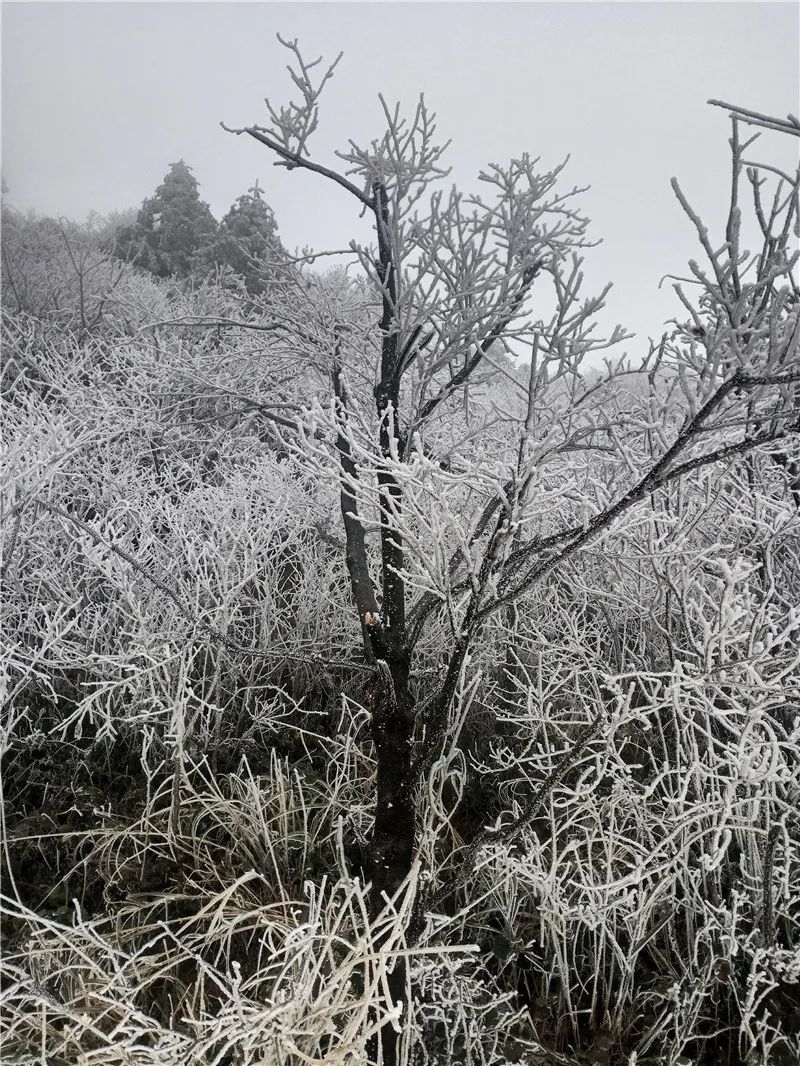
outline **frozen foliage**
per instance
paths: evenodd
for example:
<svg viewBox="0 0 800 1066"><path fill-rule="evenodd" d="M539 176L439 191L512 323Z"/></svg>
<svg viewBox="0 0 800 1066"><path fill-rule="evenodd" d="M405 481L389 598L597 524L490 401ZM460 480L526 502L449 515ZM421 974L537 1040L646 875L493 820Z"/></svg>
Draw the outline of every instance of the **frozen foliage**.
<svg viewBox="0 0 800 1066"><path fill-rule="evenodd" d="M59 226L28 229L17 219L5 245L3 559L3 1060L11 1063L330 1064L790 1064L800 1059L800 612L798 385L797 179L750 169L759 246L752 256L743 245L743 116L733 118L734 189L725 239L716 246L678 185L675 192L707 255L677 287L681 318L638 366L612 354L625 333L599 338L592 323L606 296L583 298L580 257L589 233L558 168L542 174L528 156L482 174L487 201L437 189L445 158L424 102L409 123L384 104L385 135L343 154L347 176L314 162L309 152L325 75L291 45L299 102L269 111L271 126L246 128L285 164L336 182L375 218L377 247L353 246L353 271L297 271L246 299L221 283L159 280L115 261Z"/></svg>

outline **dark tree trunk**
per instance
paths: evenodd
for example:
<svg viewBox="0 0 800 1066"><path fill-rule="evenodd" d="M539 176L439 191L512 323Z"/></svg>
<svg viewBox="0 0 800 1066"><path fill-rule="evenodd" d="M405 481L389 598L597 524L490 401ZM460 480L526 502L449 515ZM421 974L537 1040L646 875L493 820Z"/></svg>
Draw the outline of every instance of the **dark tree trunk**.
<svg viewBox="0 0 800 1066"><path fill-rule="evenodd" d="M380 377L375 393L380 449L384 460L377 472L380 513L381 595L380 604L370 571L363 527L359 518L356 490L358 475L348 436L348 397L342 376L338 336L332 378L337 404L337 448L341 469L341 509L346 538L346 562L362 628L366 658L376 667L370 703L373 739L377 762L375 815L368 862L371 881L370 914L376 920L405 882L413 863L415 832L411 758L416 705L410 683L410 653L407 641L403 537L397 523L402 510L402 491L392 467L393 457L403 453L399 419L399 342L396 319L397 279L392 253L388 199L385 188L376 182L374 198L379 257L376 266L382 289ZM389 1024L376 1033L368 1050L370 1061L396 1066L398 1033ZM403 958L397 958L388 980L391 1005L406 1001L406 967Z"/></svg>
<svg viewBox="0 0 800 1066"><path fill-rule="evenodd" d="M414 701L409 686L409 656L401 653L390 660L378 660L381 671L377 684L373 708L373 735L377 758L375 818L370 853L371 881L370 911L373 919L379 916L389 900L396 896L395 906L402 902L398 893L412 866L415 835L415 814L411 785L411 754L414 723ZM396 1066L398 1035L392 1025L385 1025L370 1045L369 1052L370 1061L378 1061L378 1047L383 1066ZM392 1004L405 1003L407 976L405 959L396 958L387 980Z"/></svg>
<svg viewBox="0 0 800 1066"><path fill-rule="evenodd" d="M402 653L383 664L378 682L373 713L373 736L377 758L376 803L372 848L372 910L375 917L383 908L386 896L392 897L408 874L412 866L415 825L410 776L412 739L414 724L414 702L409 685L409 660L407 654Z"/></svg>
<svg viewBox="0 0 800 1066"><path fill-rule="evenodd" d="M386 463L378 471L380 509L382 598L380 620L372 631L374 656L378 670L372 724L377 761L375 818L371 849L371 890L370 907L373 919L378 917L389 899L396 895L411 869L414 854L415 814L412 795L411 760L415 706L410 684L410 655L407 646L403 540L398 525L402 504L402 491L391 468L392 456L400 454L398 338L396 318L397 274L391 247L388 201L385 188L377 182L374 188L379 258L377 268L384 296L380 326L382 337L380 379L375 391L381 453ZM379 1039L382 1062L387 1066L396 1066L398 1033L389 1024L381 1029L372 1051L376 1052ZM406 1001L406 967L403 958L397 958L388 981L392 1004Z"/></svg>

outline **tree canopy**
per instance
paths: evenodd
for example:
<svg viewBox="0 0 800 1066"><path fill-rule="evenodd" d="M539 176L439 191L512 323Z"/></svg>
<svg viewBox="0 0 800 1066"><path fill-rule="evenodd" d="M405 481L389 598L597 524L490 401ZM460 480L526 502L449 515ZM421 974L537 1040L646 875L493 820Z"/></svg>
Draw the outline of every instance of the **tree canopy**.
<svg viewBox="0 0 800 1066"><path fill-rule="evenodd" d="M262 295L286 264L286 252L281 243L274 214L263 196L263 191L256 180L253 186L236 200L221 222L215 236L199 254L197 260L199 264L217 267L227 267L243 279L247 292L252 295Z"/></svg>
<svg viewBox="0 0 800 1066"><path fill-rule="evenodd" d="M117 235L117 252L160 277L174 276L185 277L190 273L202 253L216 233L218 227L207 203L200 199L197 181L190 167L182 159L173 163L152 197L143 202L134 226L122 228Z"/></svg>

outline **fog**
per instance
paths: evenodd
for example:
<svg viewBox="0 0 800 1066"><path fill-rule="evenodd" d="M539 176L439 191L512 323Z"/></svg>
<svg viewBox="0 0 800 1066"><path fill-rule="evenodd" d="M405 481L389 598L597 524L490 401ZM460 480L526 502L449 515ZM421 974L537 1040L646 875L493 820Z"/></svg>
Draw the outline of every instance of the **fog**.
<svg viewBox="0 0 800 1066"><path fill-rule="evenodd" d="M593 289L614 281L608 316L645 336L660 336L663 321L680 311L668 284L657 288L664 273L681 273L696 250L695 235L672 195L668 180L674 174L712 227L723 224L729 163L727 115L705 103L712 96L781 116L794 108L798 90L798 7L793 4L243 4L7 4L3 8L3 170L12 206L76 218L138 204L152 192L174 159L189 162L217 218L258 177L274 209L287 247L339 248L362 230L343 191L307 173L272 169L272 158L259 144L224 133L218 121L239 125L265 121L264 95L279 103L290 96L285 54L274 34L296 37L309 55L345 53L322 103L320 127L311 144L314 157L330 164L349 139L368 140L382 131L377 92L412 109L420 91L438 114L441 137L451 139L452 180L472 190L482 166L530 151L546 168L571 155L564 181L592 188L582 199L601 245L587 257L587 276ZM792 164L790 139L766 132L760 138L767 159Z"/></svg>

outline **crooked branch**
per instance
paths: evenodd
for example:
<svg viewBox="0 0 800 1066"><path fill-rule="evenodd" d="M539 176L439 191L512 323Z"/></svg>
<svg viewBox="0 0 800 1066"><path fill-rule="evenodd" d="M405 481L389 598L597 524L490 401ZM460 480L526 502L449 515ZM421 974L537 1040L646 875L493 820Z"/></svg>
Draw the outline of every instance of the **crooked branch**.
<svg viewBox="0 0 800 1066"><path fill-rule="evenodd" d="M257 126L238 128L229 127L224 122L220 122L220 126L227 132L237 135L247 134L267 147L281 157L288 169L302 168L323 176L339 185L353 195L368 209L374 209L374 201L353 183L332 169L316 163L298 153L289 150Z"/></svg>

